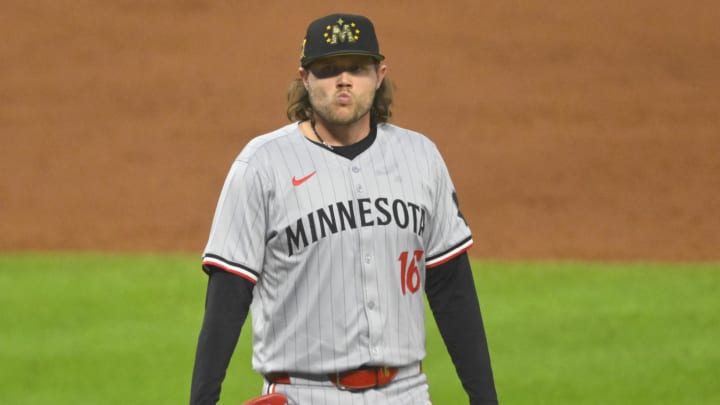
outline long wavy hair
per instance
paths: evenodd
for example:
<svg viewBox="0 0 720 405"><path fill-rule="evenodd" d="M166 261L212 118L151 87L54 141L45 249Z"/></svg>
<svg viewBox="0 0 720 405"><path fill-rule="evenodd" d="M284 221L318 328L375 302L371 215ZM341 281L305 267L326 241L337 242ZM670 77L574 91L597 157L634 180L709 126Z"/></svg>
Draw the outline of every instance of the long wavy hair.
<svg viewBox="0 0 720 405"><path fill-rule="evenodd" d="M287 116L291 122L300 121L313 120L313 112L308 93L301 78L296 78L290 84L287 95L288 99ZM394 84L390 78L386 76L383 80L375 95L370 113L372 122L379 123L388 122L392 116L392 107L394 91Z"/></svg>

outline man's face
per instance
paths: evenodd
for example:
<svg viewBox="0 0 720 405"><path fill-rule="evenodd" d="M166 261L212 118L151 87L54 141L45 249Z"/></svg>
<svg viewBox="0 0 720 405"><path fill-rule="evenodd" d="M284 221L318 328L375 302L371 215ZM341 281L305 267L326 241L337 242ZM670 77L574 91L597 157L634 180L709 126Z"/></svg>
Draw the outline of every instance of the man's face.
<svg viewBox="0 0 720 405"><path fill-rule="evenodd" d="M338 56L322 59L314 62L305 69L300 69L300 74L308 91L311 104L318 118L330 125L346 125L354 123L367 116L373 102L375 93L380 86L386 70L386 65L377 66L373 58L364 56Z"/></svg>

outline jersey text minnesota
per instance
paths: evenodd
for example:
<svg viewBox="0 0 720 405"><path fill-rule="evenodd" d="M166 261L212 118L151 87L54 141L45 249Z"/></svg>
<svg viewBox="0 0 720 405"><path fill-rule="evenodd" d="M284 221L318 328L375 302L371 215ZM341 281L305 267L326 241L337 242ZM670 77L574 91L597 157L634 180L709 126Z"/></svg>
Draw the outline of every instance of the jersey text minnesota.
<svg viewBox="0 0 720 405"><path fill-rule="evenodd" d="M424 233L426 212L424 208L412 202L396 199L391 201L384 197L375 199L365 198L344 202L340 201L309 213L304 217L298 218L294 225L285 228L289 256L293 255L294 251L305 247L312 243L335 233L362 227L395 225L402 229L408 229L420 236Z"/></svg>

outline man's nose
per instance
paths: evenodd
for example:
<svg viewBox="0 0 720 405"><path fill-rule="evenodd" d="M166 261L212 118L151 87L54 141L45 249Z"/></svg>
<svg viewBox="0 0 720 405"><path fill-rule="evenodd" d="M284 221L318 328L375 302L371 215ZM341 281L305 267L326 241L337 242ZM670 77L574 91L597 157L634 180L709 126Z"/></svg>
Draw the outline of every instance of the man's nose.
<svg viewBox="0 0 720 405"><path fill-rule="evenodd" d="M352 85L351 75L346 71L342 71L338 76L337 78L337 82L336 83L337 87L351 87Z"/></svg>

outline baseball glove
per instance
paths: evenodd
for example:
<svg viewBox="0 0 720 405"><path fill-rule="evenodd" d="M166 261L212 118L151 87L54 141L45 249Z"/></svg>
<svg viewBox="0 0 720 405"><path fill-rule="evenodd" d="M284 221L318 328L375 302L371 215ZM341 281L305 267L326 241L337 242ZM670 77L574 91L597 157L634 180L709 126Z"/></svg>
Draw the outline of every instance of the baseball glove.
<svg viewBox="0 0 720 405"><path fill-rule="evenodd" d="M242 404L243 405L288 405L289 401L285 395L278 393L273 393L260 396L252 399Z"/></svg>

